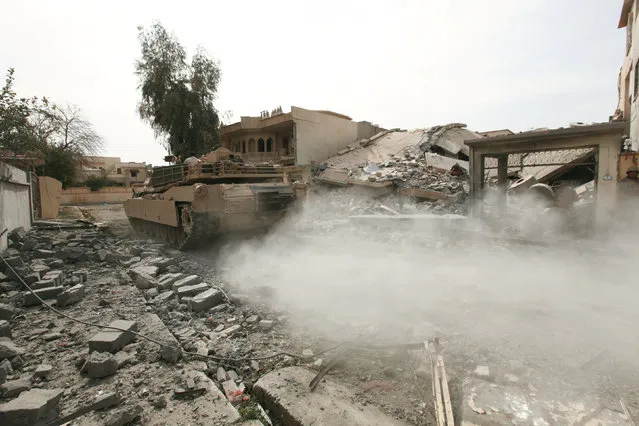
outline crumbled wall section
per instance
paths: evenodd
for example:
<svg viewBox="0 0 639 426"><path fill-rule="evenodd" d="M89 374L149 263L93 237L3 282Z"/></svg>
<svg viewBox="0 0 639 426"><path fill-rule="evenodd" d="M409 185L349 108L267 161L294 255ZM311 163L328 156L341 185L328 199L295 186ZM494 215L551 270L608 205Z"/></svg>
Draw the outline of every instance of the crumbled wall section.
<svg viewBox="0 0 639 426"><path fill-rule="evenodd" d="M10 231L21 226L26 230L30 229L31 223L31 210L29 192L29 185L26 172L10 165L0 162L0 233L6 229L8 230L0 239L0 250L7 249L7 236Z"/></svg>

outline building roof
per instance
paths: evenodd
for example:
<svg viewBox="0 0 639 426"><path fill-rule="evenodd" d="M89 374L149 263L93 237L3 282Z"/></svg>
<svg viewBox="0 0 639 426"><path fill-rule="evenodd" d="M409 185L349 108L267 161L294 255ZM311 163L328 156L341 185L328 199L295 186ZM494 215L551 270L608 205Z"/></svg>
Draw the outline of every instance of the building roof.
<svg viewBox="0 0 639 426"><path fill-rule="evenodd" d="M581 136L590 136L602 134L617 133L621 133L626 130L627 122L609 122L583 126L536 131L530 131L509 135L505 135L475 139L469 139L465 141L465 144L472 147L479 146L485 146L516 143L525 143L543 140L563 139Z"/></svg>
<svg viewBox="0 0 639 426"><path fill-rule="evenodd" d="M632 7L633 0L624 0L623 4L620 18L618 28L623 28L627 26L628 22L628 16Z"/></svg>

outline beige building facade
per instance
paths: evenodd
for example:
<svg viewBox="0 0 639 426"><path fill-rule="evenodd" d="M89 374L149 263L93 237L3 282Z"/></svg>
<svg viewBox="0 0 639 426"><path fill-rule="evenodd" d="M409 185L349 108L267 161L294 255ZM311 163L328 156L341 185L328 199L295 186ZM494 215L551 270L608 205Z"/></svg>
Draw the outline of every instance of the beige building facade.
<svg viewBox="0 0 639 426"><path fill-rule="evenodd" d="M619 98L617 109L615 113L615 119L622 120L628 124L627 135L629 139L628 147L634 151L639 151L639 101L639 58L639 31L635 31L635 27L639 11L639 0L623 0L622 10L618 27L626 30L625 57L620 72L618 84Z"/></svg>
<svg viewBox="0 0 639 426"><path fill-rule="evenodd" d="M120 157L85 156L77 172L76 181L80 184L90 177L104 177L121 185L128 186L144 183L148 176L146 163L126 162L122 162Z"/></svg>
<svg viewBox="0 0 639 426"><path fill-rule="evenodd" d="M271 113L264 113L259 117L242 117L239 122L222 127L220 137L222 146L241 156L245 161L256 162L287 160L296 165L305 165L326 160L357 140L369 138L382 130L379 126L365 121L355 122L350 117L330 111L309 110L293 106L290 112L284 113L279 109Z"/></svg>

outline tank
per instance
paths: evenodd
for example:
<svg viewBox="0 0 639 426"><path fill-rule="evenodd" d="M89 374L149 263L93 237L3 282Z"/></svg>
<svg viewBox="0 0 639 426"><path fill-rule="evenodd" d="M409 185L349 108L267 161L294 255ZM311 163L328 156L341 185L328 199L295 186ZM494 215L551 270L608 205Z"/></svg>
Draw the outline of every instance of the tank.
<svg viewBox="0 0 639 426"><path fill-rule="evenodd" d="M256 166L244 163L222 148L198 159L191 158L180 164L153 168L149 184L145 191L124 202L125 212L136 234L161 242L165 242L178 249L185 250L208 244L224 236L264 231L281 220L296 200L296 192L300 194L300 185L292 184L292 176L296 173L302 173L301 169L271 165Z"/></svg>

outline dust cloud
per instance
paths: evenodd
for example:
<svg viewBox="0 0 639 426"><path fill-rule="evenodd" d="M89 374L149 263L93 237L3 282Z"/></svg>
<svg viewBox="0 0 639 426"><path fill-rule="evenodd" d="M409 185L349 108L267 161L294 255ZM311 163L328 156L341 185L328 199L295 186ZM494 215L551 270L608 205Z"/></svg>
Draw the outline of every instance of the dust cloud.
<svg viewBox="0 0 639 426"><path fill-rule="evenodd" d="M494 234L478 223L459 217L398 220L382 208L387 220L372 219L365 214L381 202L338 191L331 193L315 194L303 208L263 239L229 247L221 261L225 280L248 294L256 294L257 288L270 287L274 294L266 301L273 309L287 312L293 324L310 329L318 335L341 341L364 335L378 343L408 343L437 337L449 342L449 350L470 354L479 351L497 353L503 359L519 359L537 363L554 363L555 367L579 368L604 349L635 371L639 370L635 355L639 350L637 334L639 290L635 282L637 249L618 238L571 240L545 246L522 244ZM396 200L384 200L386 207L413 214L421 208ZM526 219L539 230L544 216Z"/></svg>

